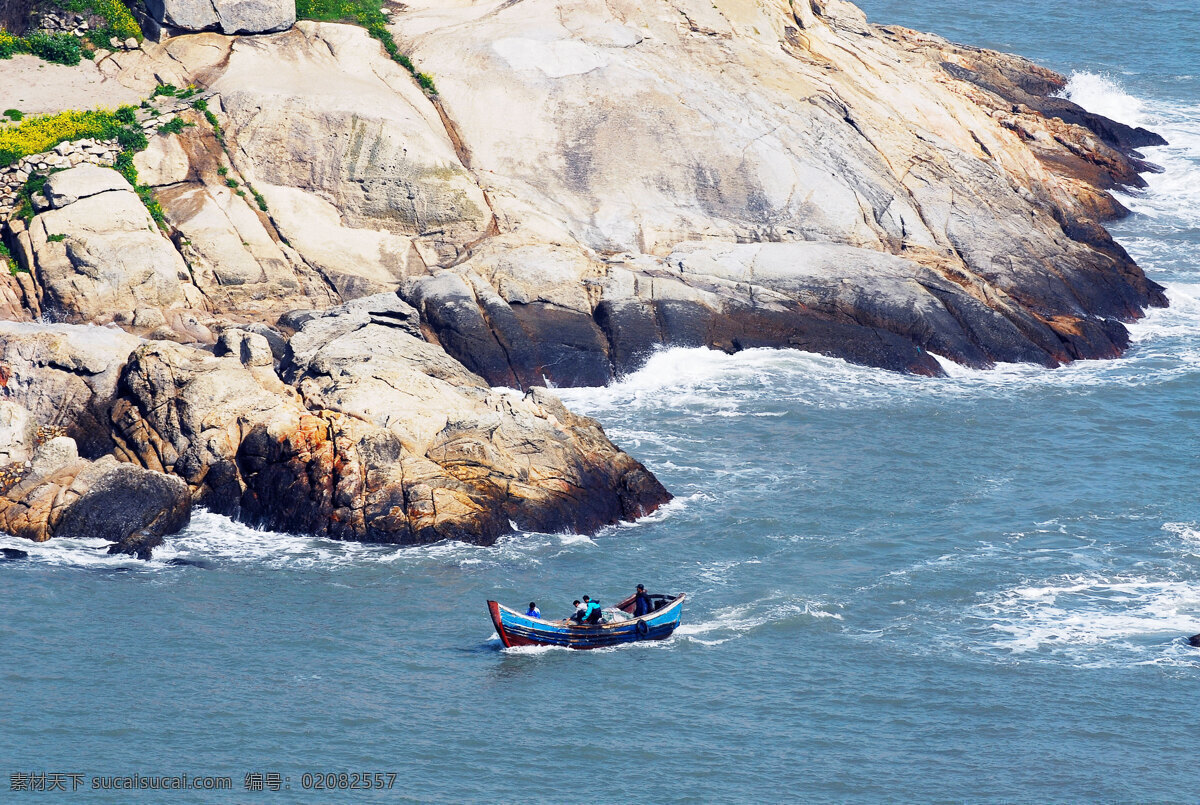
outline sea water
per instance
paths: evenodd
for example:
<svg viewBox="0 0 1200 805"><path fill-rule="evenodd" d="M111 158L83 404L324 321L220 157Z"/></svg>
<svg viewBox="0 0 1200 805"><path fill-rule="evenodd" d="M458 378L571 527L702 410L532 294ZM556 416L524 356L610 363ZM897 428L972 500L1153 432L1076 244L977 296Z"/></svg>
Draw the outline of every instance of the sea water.
<svg viewBox="0 0 1200 805"><path fill-rule="evenodd" d="M56 540L38 546L4 536L0 545L29 550L30 560L0 564L0 788L6 801L450 802L969 801L1192 801L1200 734L1193 720L1200 656L1183 638L1200 630L1200 17L1192 0L1127 3L866 0L871 18L938 32L956 40L1023 53L1072 76L1068 94L1091 109L1162 132L1172 143L1145 154L1167 170L1121 200L1136 213L1111 229L1152 277L1167 287L1171 305L1136 324L1128 357L1049 370L1011 365L980 373L949 365L947 379L905 377L798 352L667 351L609 389L562 391L569 405L602 421L612 438L646 463L678 497L651 518L595 535L517 534L488 549L448 543L408 550L259 532L203 512L148 563L106 556L98 540ZM584 592L612 604L641 582L655 592L687 592L682 626L668 642L597 651L500 650L483 605L488 597L560 617ZM136 775L229 776L229 794L91 791L92 777ZM77 794L21 794L10 791L13 774L82 774ZM396 775L390 789L337 793L336 788L377 772Z"/></svg>

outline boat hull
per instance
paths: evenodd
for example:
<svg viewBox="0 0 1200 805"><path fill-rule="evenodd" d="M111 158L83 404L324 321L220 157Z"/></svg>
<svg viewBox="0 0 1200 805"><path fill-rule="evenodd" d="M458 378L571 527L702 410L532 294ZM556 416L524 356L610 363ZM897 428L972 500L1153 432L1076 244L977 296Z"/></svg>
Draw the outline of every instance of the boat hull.
<svg viewBox="0 0 1200 805"><path fill-rule="evenodd" d="M663 640L670 636L679 625L684 594L680 594L669 603L654 612L636 619L617 623L588 626L530 618L495 601L488 601L488 608L498 636L506 647L527 646L556 646L577 649L592 649L650 640Z"/></svg>

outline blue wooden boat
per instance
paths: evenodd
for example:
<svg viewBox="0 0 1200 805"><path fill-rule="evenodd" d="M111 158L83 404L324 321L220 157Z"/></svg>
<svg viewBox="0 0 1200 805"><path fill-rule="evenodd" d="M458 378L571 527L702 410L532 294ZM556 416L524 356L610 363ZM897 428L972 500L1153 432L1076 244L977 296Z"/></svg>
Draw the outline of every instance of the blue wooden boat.
<svg viewBox="0 0 1200 805"><path fill-rule="evenodd" d="M670 636L680 623L681 609L686 594L650 596L654 609L650 613L639 618L593 625L581 625L568 620L553 621L529 617L489 599L487 604L496 631L505 647L524 646L559 646L577 649L589 649L647 640L661 640ZM631 596L614 607L630 615L633 614L635 597Z"/></svg>

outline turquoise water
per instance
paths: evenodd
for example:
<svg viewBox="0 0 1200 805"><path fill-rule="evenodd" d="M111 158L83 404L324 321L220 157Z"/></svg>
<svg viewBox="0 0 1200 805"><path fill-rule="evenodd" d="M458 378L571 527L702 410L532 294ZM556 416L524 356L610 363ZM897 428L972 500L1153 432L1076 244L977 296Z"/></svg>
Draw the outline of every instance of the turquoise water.
<svg viewBox="0 0 1200 805"><path fill-rule="evenodd" d="M30 550L30 562L0 564L0 792L15 772L81 773L85 777L134 774L231 776L234 792L172 795L170 801L702 802L715 801L1195 801L1190 781L1200 737L1190 717L1200 658L1180 637L1200 631L1200 82L1200 20L1192 3L1156 2L1150 14L1115 3L875 2L864 3L871 16L1023 53L1073 75L1071 93L1091 108L1162 131L1173 144L1147 155L1169 169L1126 203L1137 213L1112 229L1154 278L1168 286L1172 305L1137 324L1128 358L1051 370L1008 366L936 379L902 377L799 353L670 351L611 389L563 392L570 405L600 418L612 437L651 466L679 499L651 519L595 536L525 534L485 549L449 544L407 551L257 532L205 513L150 564L105 557L92 540L0 544ZM680 632L667 643L592 652L499 650L482 603L490 597L518 606L534 598L551 617L584 592L611 603L637 584L690 595ZM302 790L305 772L395 772L392 790L339 795ZM61 801L167 801L161 793L88 792ZM288 792L245 792L247 772L286 777Z"/></svg>

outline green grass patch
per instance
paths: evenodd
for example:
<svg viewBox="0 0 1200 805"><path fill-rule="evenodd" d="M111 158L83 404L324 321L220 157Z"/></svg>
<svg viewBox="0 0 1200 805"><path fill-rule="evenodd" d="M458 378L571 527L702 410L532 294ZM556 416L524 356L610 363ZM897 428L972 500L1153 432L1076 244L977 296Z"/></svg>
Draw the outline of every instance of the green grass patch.
<svg viewBox="0 0 1200 805"><path fill-rule="evenodd" d="M66 237L66 233L57 233L59 234L48 235L46 239L50 242L60 242L64 241Z"/></svg>
<svg viewBox="0 0 1200 805"><path fill-rule="evenodd" d="M32 196L36 194L42 194L48 175L32 173L18 192L14 215L28 224L36 214L32 202Z"/></svg>
<svg viewBox="0 0 1200 805"><path fill-rule="evenodd" d="M24 113L16 109L8 109L3 112L3 115L11 120L19 122L24 119Z"/></svg>
<svg viewBox="0 0 1200 805"><path fill-rule="evenodd" d="M252 194L260 210L264 212L268 211L267 203L263 195L255 189L251 188Z"/></svg>
<svg viewBox="0 0 1200 805"><path fill-rule="evenodd" d="M381 12L381 0L296 0L297 19L306 19L330 22L349 22L365 28L371 36L379 40L391 58L410 72L423 90L432 95L437 95L437 90L431 75L419 71L408 56L402 53L387 28L388 18Z"/></svg>

